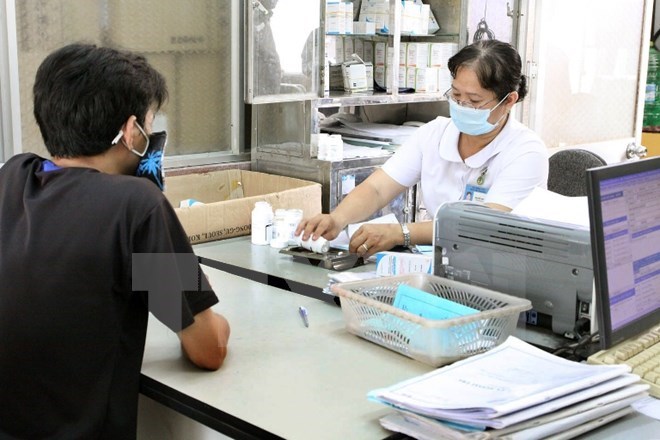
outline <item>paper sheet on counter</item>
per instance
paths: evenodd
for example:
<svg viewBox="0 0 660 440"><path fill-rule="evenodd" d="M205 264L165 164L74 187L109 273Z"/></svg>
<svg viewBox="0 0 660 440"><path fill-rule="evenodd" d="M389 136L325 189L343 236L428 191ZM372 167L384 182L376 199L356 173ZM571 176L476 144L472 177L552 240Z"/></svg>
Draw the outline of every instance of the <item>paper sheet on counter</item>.
<svg viewBox="0 0 660 440"><path fill-rule="evenodd" d="M589 228L589 214L587 197L569 197L558 194L543 188L537 187L531 192L529 196L521 201L511 213L523 216L543 219L577 225Z"/></svg>
<svg viewBox="0 0 660 440"><path fill-rule="evenodd" d="M660 400L650 396L638 401L632 405L635 410L640 413L660 421Z"/></svg>
<svg viewBox="0 0 660 440"><path fill-rule="evenodd" d="M378 217L365 222L362 222L348 225L348 227L338 235L335 239L330 242L330 246L335 248L342 249L348 249L350 239L355 232L362 225L367 223L378 224L399 223L395 215L391 213L384 216Z"/></svg>

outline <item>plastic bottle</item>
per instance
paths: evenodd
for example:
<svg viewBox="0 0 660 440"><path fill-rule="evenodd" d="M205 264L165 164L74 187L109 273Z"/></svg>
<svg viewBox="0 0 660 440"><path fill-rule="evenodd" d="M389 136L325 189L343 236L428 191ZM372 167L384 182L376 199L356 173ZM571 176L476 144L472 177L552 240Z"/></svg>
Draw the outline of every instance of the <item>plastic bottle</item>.
<svg viewBox="0 0 660 440"><path fill-rule="evenodd" d="M285 209L276 209L274 214L270 242L270 246L274 248L283 248L288 245L289 237L289 223L287 217L287 213Z"/></svg>
<svg viewBox="0 0 660 440"><path fill-rule="evenodd" d="M294 234L297 227L299 223L303 217L303 211L300 209L288 209L286 215L289 230L288 239L288 245L297 245L297 238Z"/></svg>
<svg viewBox="0 0 660 440"><path fill-rule="evenodd" d="M299 223L303 216L303 211L300 209L277 209L274 216L273 223L270 245L275 248L282 248L291 245L296 245L297 243L295 235L295 231Z"/></svg>
<svg viewBox="0 0 660 440"><path fill-rule="evenodd" d="M302 234L296 238L296 245L297 245L313 252L322 254L328 252L330 246L328 241L324 238L320 237L316 240L312 240L311 236L306 240L302 241Z"/></svg>
<svg viewBox="0 0 660 440"><path fill-rule="evenodd" d="M271 234L271 229L273 221L273 211L271 206L268 202L262 201L256 202L251 214L251 243L257 245L269 245Z"/></svg>

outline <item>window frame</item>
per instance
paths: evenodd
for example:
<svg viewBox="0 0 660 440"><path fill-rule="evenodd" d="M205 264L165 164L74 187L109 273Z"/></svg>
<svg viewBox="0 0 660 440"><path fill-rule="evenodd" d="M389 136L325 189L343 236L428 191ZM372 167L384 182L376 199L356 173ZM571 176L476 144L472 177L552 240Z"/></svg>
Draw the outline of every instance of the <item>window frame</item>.
<svg viewBox="0 0 660 440"><path fill-rule="evenodd" d="M246 141L246 132L245 105L242 92L244 87L243 64L243 26L244 1L236 0L229 0L231 9L231 82L229 86L231 91L230 144L227 150L171 156L165 156L164 165L166 169L237 162L250 160L250 148ZM18 64L18 32L16 18L16 0L0 1L0 22L0 163L4 162L14 155L23 152L22 140L19 71ZM99 1L100 7L104 1Z"/></svg>

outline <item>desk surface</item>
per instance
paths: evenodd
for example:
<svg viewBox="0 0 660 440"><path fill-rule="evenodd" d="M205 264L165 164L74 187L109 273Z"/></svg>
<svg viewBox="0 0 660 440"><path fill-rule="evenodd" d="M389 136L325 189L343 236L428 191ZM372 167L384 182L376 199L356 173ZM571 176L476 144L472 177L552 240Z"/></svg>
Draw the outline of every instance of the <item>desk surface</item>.
<svg viewBox="0 0 660 440"><path fill-rule="evenodd" d="M269 246L252 245L249 235L225 240L194 245L194 251L202 260L203 264L240 276L307 296L329 302L333 302L333 296L322 293L323 288L327 286L329 279L328 275L334 271L303 262L294 260L292 256L280 253L280 249L276 249ZM356 272L375 270L375 266L372 262L350 270Z"/></svg>
<svg viewBox="0 0 660 440"><path fill-rule="evenodd" d="M387 386L429 371L431 367L351 335L345 329L342 313L339 307L206 267L205 271L221 299L216 309L227 317L232 327L229 354L222 368L215 372L203 372L194 367L182 357L177 337L157 320L150 319L143 365L143 393L219 431L237 438L335 439L340 438L381 439L393 434L380 427L378 419L389 412L385 406L367 401L366 393L375 388ZM586 438L621 438L622 433L635 434L635 438L651 438L660 431L660 422L641 415L634 415L589 434ZM309 310L310 328L305 328L297 310L302 305Z"/></svg>
<svg viewBox="0 0 660 440"><path fill-rule="evenodd" d="M195 254L201 258L203 263L212 267L249 279L331 303L335 301L333 296L322 292L323 288L328 285L328 275L334 271L293 260L290 255L280 254L279 250L266 246L252 245L249 236L243 236L230 239L194 245ZM555 349L571 341L554 334L550 331L519 323L515 335L520 338L540 347L550 350ZM375 271L375 264L368 263L349 270L353 272Z"/></svg>
<svg viewBox="0 0 660 440"><path fill-rule="evenodd" d="M383 387L431 370L431 367L351 335L345 329L341 310L336 306L205 267L211 283L221 299L216 309L226 316L232 328L229 353L224 365L217 372L201 372L182 358L177 337L158 321L150 318L142 373L152 391L166 394L170 392L181 393L192 400L186 403L190 410L203 412L247 434L262 438L271 434L288 439L340 439L344 438L377 439L393 434L380 427L378 419L389 412L385 406L367 401L366 393L374 388ZM301 304L308 309L310 326L306 329L298 313ZM248 425L239 427L241 421Z"/></svg>

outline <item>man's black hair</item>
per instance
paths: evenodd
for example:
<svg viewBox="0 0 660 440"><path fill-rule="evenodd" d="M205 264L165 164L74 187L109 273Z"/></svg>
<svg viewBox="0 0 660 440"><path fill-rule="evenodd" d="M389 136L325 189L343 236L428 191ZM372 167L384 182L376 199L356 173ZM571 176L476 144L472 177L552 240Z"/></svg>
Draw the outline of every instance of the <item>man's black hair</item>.
<svg viewBox="0 0 660 440"><path fill-rule="evenodd" d="M62 47L47 56L38 69L33 89L34 101L34 113L47 149L52 156L66 158L97 155L109 149L122 126L131 115L135 115L139 124L144 127L145 116L151 107L156 112L166 100L168 94L164 78L141 56L128 52L87 44L76 43Z"/></svg>

